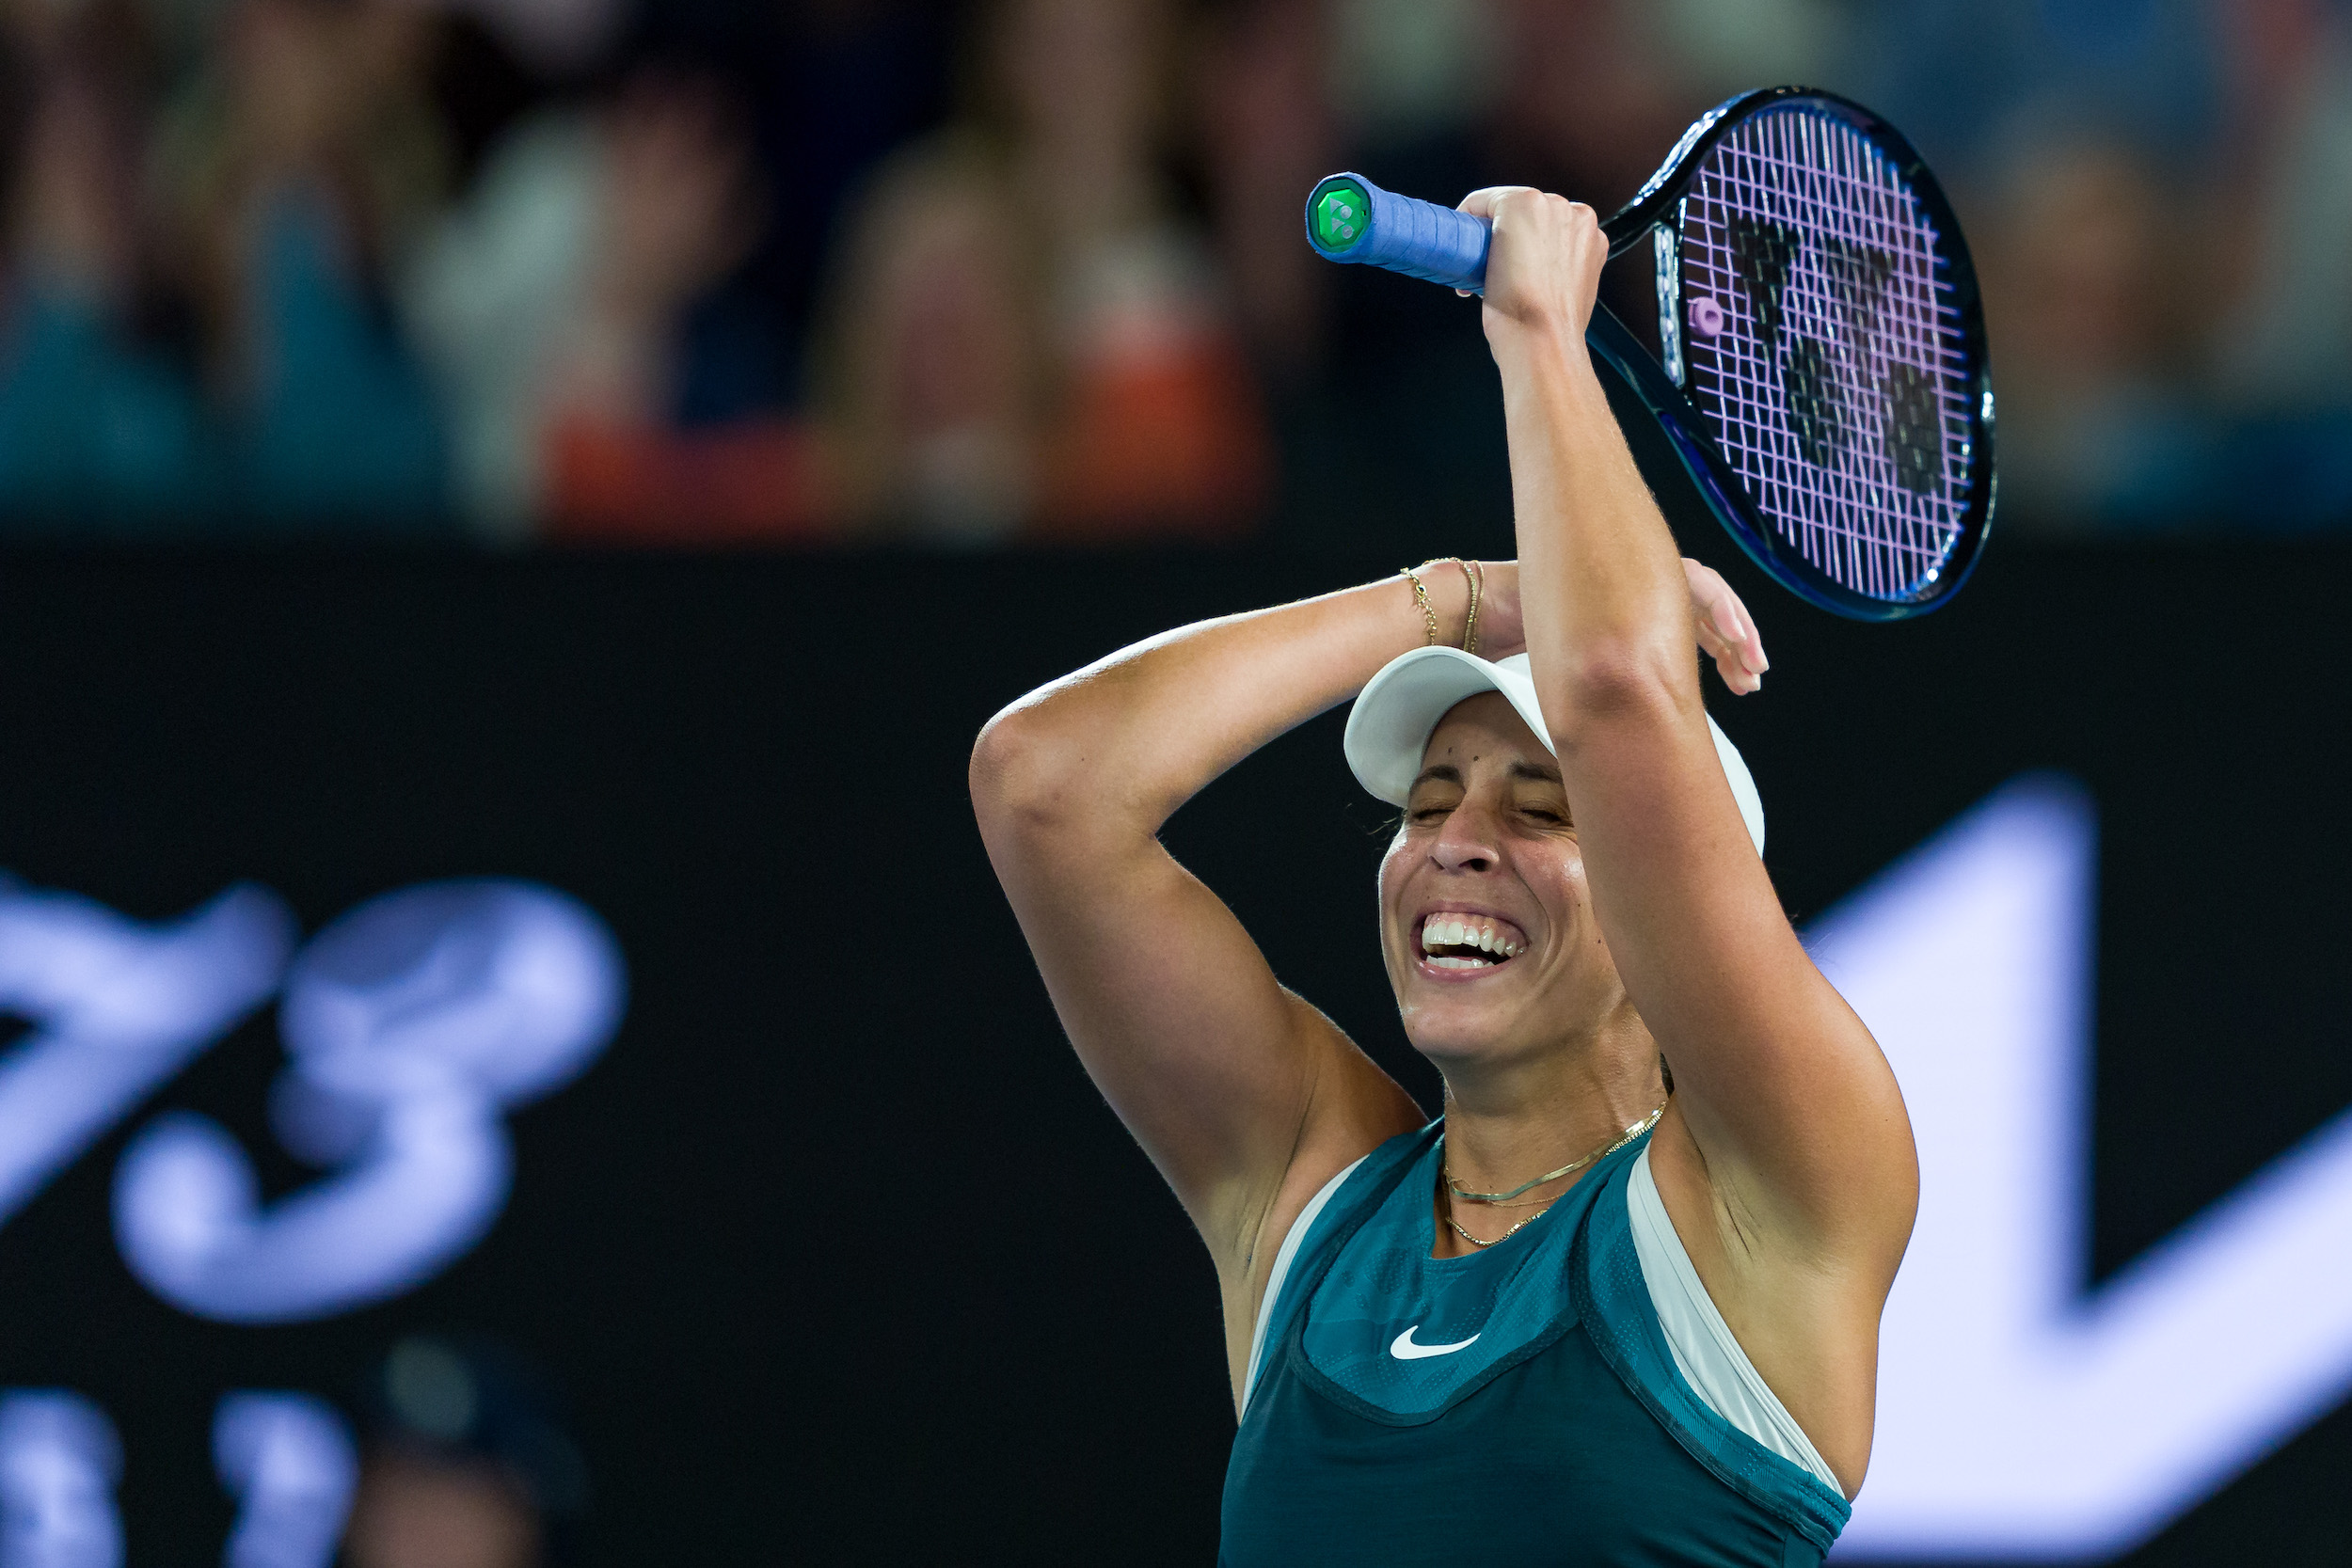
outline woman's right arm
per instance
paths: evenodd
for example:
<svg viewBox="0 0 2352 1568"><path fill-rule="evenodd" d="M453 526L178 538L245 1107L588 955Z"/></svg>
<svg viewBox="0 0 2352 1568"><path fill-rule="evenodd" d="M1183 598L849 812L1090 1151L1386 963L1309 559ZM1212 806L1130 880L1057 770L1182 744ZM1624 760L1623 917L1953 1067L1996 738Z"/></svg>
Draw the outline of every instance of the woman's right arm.
<svg viewBox="0 0 2352 1568"><path fill-rule="evenodd" d="M1064 1025L1089 1074L1175 1191L1208 1243L1231 1293L1253 1276L1258 1235L1287 1188L1298 1203L1350 1161L1422 1118L1410 1099L1315 1008L1282 988L1233 914L1158 843L1158 829L1186 800L1258 747L1355 694L1389 659L1426 641L1426 622L1403 577L1314 599L1183 627L1121 651L1015 702L984 728L972 757L971 786L983 838ZM1443 638L1459 643L1469 598L1463 570L1446 562L1422 571ZM1503 563L1486 569L1494 616L1481 607L1482 641L1496 654L1516 651L1516 594L1500 593L1516 572Z"/></svg>

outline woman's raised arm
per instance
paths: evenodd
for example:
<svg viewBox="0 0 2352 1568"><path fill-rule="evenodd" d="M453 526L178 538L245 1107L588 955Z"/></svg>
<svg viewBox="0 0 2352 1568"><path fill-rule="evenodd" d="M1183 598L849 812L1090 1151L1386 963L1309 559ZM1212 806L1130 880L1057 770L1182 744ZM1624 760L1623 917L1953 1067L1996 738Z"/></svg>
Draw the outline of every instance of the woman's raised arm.
<svg viewBox="0 0 2352 1568"><path fill-rule="evenodd" d="M1830 1403L1861 1414L1858 1442L1839 1442L1855 1482L1867 1448L1868 1372L1878 1314L1909 1232L1917 1186L1908 1124L1891 1071L1864 1026L1813 966L1785 917L1714 757L1684 627L1683 586L1673 538L1628 453L1586 354L1583 334L1606 246L1590 209L1524 189L1481 192L1466 202L1495 223L1484 320L1503 382L1520 551L1521 605L1534 675L1561 767L1597 916L1625 988L1673 1069L1676 1101L1654 1144L1658 1182L1708 1286L1768 1380L1781 1368L1792 1386L1837 1386L1833 1397L1789 1402L1812 1433L1852 1427L1802 1407Z"/></svg>
<svg viewBox="0 0 2352 1568"><path fill-rule="evenodd" d="M1159 1168L1203 1233L1246 1322L1263 1264L1255 1243L1270 1215L1295 1212L1331 1173L1421 1118L1410 1099L1314 1008L1282 988L1231 911L1163 849L1155 834L1184 800L1258 747L1353 695L1387 660L1426 641L1429 626L1403 577L1297 603L1183 627L1117 653L1013 703L984 728L971 759L971 786L982 835L1063 1023L1089 1074ZM1459 566L1440 562L1422 572L1441 638L1459 642L1468 611L1468 579ZM1482 640L1517 636L1514 594L1512 608L1481 609ZM1509 564L1487 567L1489 590L1510 585Z"/></svg>

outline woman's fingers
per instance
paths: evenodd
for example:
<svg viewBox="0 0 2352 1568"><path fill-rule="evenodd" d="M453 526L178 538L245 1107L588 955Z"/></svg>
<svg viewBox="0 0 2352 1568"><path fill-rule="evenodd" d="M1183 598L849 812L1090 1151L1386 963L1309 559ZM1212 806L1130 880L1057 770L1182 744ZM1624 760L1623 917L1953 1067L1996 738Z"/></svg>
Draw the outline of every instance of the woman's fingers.
<svg viewBox="0 0 2352 1568"><path fill-rule="evenodd" d="M1469 194L1457 205L1457 211L1492 222L1495 200L1505 193L1525 187L1507 186L1484 187ZM1473 297L1473 290L1455 289L1457 296L1466 298Z"/></svg>
<svg viewBox="0 0 2352 1568"><path fill-rule="evenodd" d="M1735 694L1745 695L1760 688L1760 675L1747 669L1740 659L1739 645L1724 638L1711 622L1701 617L1697 623L1699 642L1703 650L1713 661L1727 689Z"/></svg>
<svg viewBox="0 0 2352 1568"><path fill-rule="evenodd" d="M1740 598L1720 575L1705 565L1686 559L1683 563L1700 643L1714 660L1724 682L1735 692L1744 694L1760 689L1760 676L1769 667L1757 627Z"/></svg>
<svg viewBox="0 0 2352 1568"><path fill-rule="evenodd" d="M1502 185L1481 188L1467 195L1457 205L1457 210L1473 216L1492 220L1496 201L1506 193L1531 188L1523 186Z"/></svg>

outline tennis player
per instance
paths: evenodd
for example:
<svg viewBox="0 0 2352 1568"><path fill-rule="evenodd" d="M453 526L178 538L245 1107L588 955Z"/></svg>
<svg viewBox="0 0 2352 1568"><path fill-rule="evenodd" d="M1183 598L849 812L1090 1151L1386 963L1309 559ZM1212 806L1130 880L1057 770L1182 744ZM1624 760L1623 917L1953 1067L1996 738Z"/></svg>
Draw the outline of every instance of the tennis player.
<svg viewBox="0 0 2352 1568"><path fill-rule="evenodd" d="M1767 661L1752 620L1719 577L1679 556L1612 417L1582 341L1606 248L1590 208L1511 187L1464 202L1495 225L1482 321L1502 380L1520 552L1517 563L1433 562L1387 581L1164 633L1042 689L999 714L977 744L971 780L985 841L1063 1022L1089 1070L1203 1233L1219 1273L1238 1431L1224 1489L1224 1564L1700 1564L1764 1568L1818 1563L1844 1524L1871 1448L1877 1326L1916 1207L1915 1153L1899 1089L1870 1035L1806 958L1760 863L1764 818L1745 766L1705 713L1694 637L1734 692L1756 690ZM1320 1011L1281 987L1235 917L1158 845L1155 832L1184 801L1256 748L1353 695L1346 754L1365 787L1404 809L1377 880L1380 941L1406 1035L1444 1077L1444 1115L1435 1124Z"/></svg>

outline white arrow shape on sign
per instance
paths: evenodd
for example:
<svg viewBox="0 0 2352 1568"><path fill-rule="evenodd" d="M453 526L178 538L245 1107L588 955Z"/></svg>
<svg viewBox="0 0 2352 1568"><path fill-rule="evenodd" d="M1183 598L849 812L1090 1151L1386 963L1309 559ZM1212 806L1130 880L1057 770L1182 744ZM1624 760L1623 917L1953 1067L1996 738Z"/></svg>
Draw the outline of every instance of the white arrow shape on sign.
<svg viewBox="0 0 2352 1568"><path fill-rule="evenodd" d="M2069 782L2037 775L2009 784L1820 920L1807 934L1820 964L1878 1037L1899 1079L1918 1139L1922 1194L1917 1227L1883 1321L1877 1434L1867 1481L1837 1551L1840 1558L2090 1560L2116 1554L2149 1537L2352 1392L2352 1112L2339 1117L2094 1291L2087 1291L2095 817L2090 799Z"/></svg>

